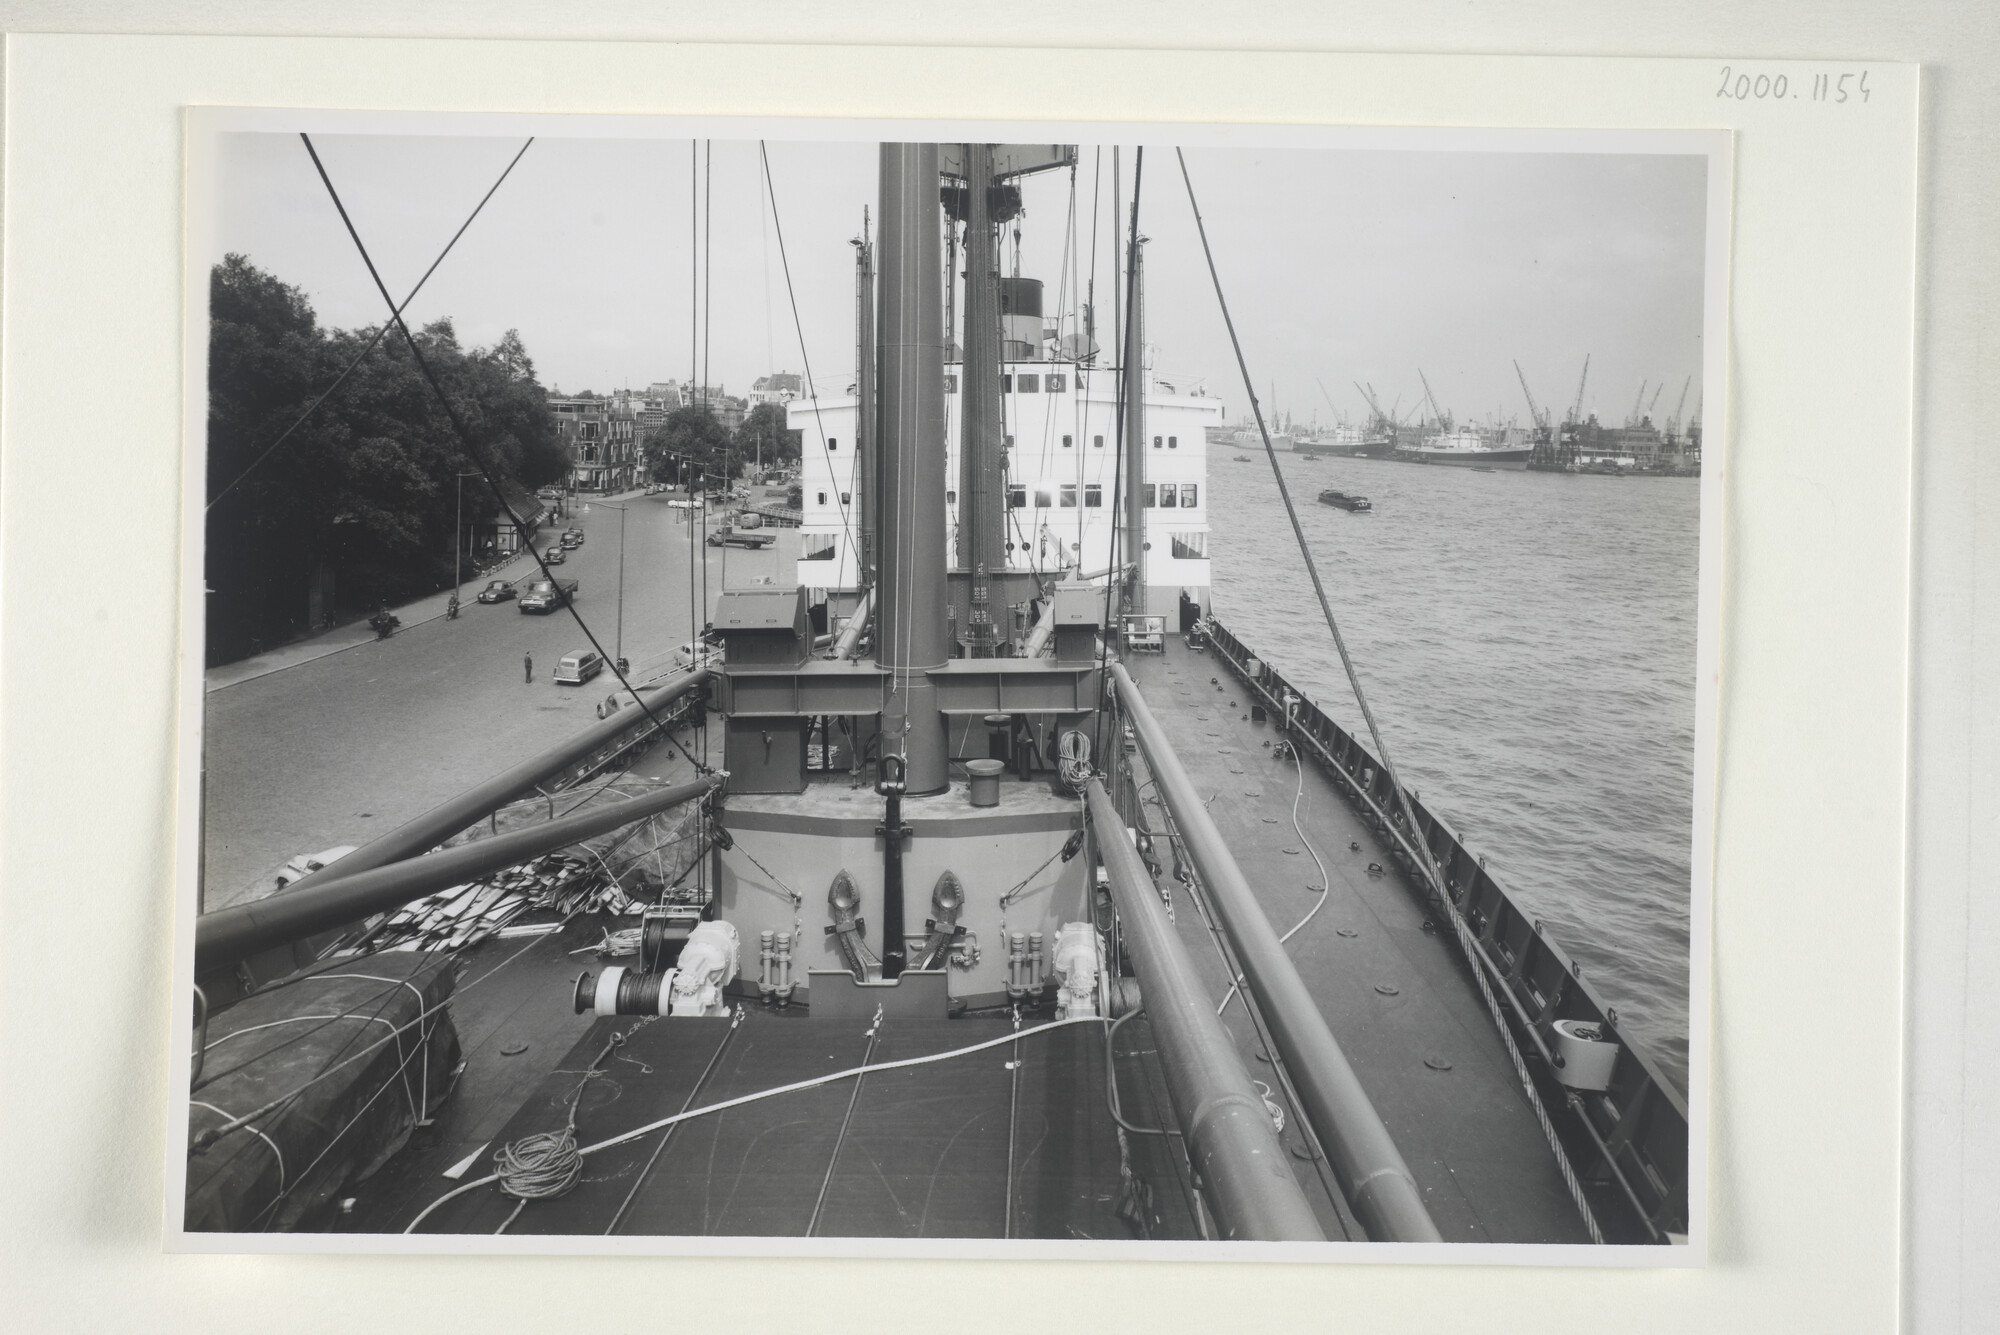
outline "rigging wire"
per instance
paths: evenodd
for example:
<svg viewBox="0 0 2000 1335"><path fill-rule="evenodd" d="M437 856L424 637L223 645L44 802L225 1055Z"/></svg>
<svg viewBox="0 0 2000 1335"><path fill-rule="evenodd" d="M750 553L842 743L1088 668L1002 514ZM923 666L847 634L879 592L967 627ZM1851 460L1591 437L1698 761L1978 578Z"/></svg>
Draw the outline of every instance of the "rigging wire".
<svg viewBox="0 0 2000 1335"><path fill-rule="evenodd" d="M668 1126L645 1163L635 1175L633 1183L604 1230L605 1237L615 1232L672 1138L674 1127ZM734 1010L731 1021L704 1068L690 1089L680 1111L685 1114L706 1085L745 1017L744 1008L739 1004Z"/></svg>
<svg viewBox="0 0 2000 1335"><path fill-rule="evenodd" d="M837 509L841 517L843 533L859 564L860 555L846 501L842 497L825 434L823 421L793 284L766 144L759 139L760 159L774 233L778 242L782 270L805 375L807 395L813 406L813 421L830 477Z"/></svg>
<svg viewBox="0 0 2000 1335"><path fill-rule="evenodd" d="M584 1157L628 1142L675 1124L764 1100L870 1074L925 1066L952 1060L1080 1024L1108 1024L1107 1018L1096 1016L1075 1016L1048 1022L962 1047L932 1054L858 1066L747 1094L664 1117L579 1149ZM497 1173L464 1184L441 1195L415 1217L402 1232L413 1233L425 1218L450 1200L498 1180Z"/></svg>
<svg viewBox="0 0 2000 1335"><path fill-rule="evenodd" d="M317 411L389 332L392 322L385 321L373 334L362 349L346 365L328 388L315 398L287 428L229 483L207 502L204 511L212 509L253 472ZM407 295L395 309L397 316L412 302L442 262L507 178L535 139L530 136Z"/></svg>
<svg viewBox="0 0 2000 1335"><path fill-rule="evenodd" d="M1540 1124L1564 1180L1594 1244L1605 1242L1597 1221L1478 960L1471 934L1450 894L1395 767L1336 620L1280 468L1223 291L1183 153L1177 147L1176 154L1213 285L1277 487L1328 628L1383 767L1393 789L1432 899L1448 918L1494 1024L1508 1052L1517 1077Z"/></svg>
<svg viewBox="0 0 2000 1335"><path fill-rule="evenodd" d="M473 445L472 433L461 418L391 296L307 133L299 135L346 229L377 288L391 312L391 320L400 331L418 367L444 411L468 460L473 463L502 511L520 532L526 532L526 525L512 507L479 449ZM565 596L561 601L600 658L609 663L620 684L647 717L703 775L711 772L708 766L696 759L665 726L646 700L634 690L624 669L607 653L576 607L574 598ZM531 542L526 547L545 579L555 581L541 551Z"/></svg>
<svg viewBox="0 0 2000 1335"><path fill-rule="evenodd" d="M1117 448L1111 497L1116 510L1113 516L1110 572L1107 576L1102 632L1099 643L1098 673L1103 700L1108 700L1112 693L1106 665L1111 641L1115 634L1112 616L1113 595L1120 581L1120 535L1123 530L1125 553L1137 572L1137 580L1144 581L1142 536L1117 523L1117 515L1125 513L1123 488L1131 484L1123 479L1126 413L1133 408L1127 401L1127 388L1134 327L1130 310L1131 286L1136 271L1139 215L1143 168L1143 145L1135 150L1134 189L1131 210L1131 232L1127 263L1123 335L1124 346L1117 380L1115 422ZM1107 710L1100 704L1094 729L1095 750L1100 754L1105 754L1101 731ZM1116 155L1114 149L1114 228L1116 223Z"/></svg>

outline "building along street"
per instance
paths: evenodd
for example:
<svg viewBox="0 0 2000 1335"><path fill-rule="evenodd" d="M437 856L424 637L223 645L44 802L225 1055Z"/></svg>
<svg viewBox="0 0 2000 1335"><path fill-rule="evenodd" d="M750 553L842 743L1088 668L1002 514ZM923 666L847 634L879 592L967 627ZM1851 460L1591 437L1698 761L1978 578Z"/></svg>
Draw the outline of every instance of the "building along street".
<svg viewBox="0 0 2000 1335"><path fill-rule="evenodd" d="M206 791L202 908L210 911L263 893L287 858L344 844L360 845L470 786L596 722L596 709L619 688L609 669L583 687L556 684L550 676L561 656L590 647L569 613L522 614L514 601L480 605L474 599L485 581L467 577L460 616L408 625L387 640L371 641L207 693L203 742ZM630 494L612 503L576 496L567 525L544 526L537 541L544 550L570 525L587 536L551 573L580 583L575 605L610 658L619 652L619 505L625 505L623 648L635 681L663 672L712 612L714 594L769 578L785 588L793 584L798 530L779 528L775 546L756 552L706 546L665 495ZM530 562L516 562L506 570L521 589L540 575ZM707 595L699 621L690 617L706 556ZM533 658L533 680L524 682L524 654Z"/></svg>

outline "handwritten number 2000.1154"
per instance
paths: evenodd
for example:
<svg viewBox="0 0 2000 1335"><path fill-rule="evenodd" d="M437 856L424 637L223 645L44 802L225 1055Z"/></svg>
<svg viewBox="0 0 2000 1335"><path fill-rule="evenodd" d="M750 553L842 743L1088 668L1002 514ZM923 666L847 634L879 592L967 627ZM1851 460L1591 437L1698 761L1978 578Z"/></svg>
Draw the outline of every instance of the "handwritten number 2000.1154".
<svg viewBox="0 0 2000 1335"><path fill-rule="evenodd" d="M1801 93L1792 89L1786 74L1745 73L1724 65L1715 97L1740 101L1797 100ZM1851 72L1837 74L1819 73L1814 75L1810 89L1810 101L1844 103L1857 96L1863 102L1869 101L1871 92L1866 71Z"/></svg>

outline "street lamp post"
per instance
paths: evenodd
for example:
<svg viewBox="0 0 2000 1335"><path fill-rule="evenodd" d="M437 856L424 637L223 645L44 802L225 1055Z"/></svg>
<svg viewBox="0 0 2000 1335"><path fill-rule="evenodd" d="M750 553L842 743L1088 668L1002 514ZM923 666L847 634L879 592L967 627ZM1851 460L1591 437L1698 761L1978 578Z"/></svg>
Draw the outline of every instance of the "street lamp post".
<svg viewBox="0 0 2000 1335"><path fill-rule="evenodd" d="M622 610L625 544L625 513L628 507L620 504L600 503L620 512L620 531L617 600L615 657L619 672L627 671L627 662L622 653Z"/></svg>
<svg viewBox="0 0 2000 1335"><path fill-rule="evenodd" d="M454 541L454 602L462 602L463 500L463 480L469 476L476 477L481 475L476 472L460 472L456 474L457 480L457 498Z"/></svg>

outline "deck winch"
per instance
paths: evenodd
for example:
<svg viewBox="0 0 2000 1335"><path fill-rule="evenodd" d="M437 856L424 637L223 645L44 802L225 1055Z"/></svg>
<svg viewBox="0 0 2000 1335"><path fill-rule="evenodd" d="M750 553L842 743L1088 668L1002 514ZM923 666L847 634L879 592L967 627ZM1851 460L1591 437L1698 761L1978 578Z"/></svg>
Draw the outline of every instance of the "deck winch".
<svg viewBox="0 0 2000 1335"><path fill-rule="evenodd" d="M706 921L693 928L674 967L655 973L610 966L594 977L587 971L579 975L575 985L574 1006L577 1014L594 1011L597 1015L720 1016L728 1013L723 991L738 973L740 944L735 926L726 922Z"/></svg>

